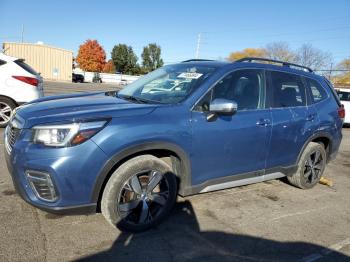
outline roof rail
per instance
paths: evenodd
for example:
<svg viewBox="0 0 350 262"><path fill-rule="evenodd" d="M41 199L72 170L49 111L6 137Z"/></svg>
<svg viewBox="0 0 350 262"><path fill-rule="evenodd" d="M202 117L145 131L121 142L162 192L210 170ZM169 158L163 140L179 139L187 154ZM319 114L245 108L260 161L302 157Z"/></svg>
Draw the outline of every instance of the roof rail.
<svg viewBox="0 0 350 262"><path fill-rule="evenodd" d="M235 61L233 62L248 62L259 61L270 62L275 63L282 64L282 66L293 67L295 67L303 69L304 71L307 70L307 71L312 73L313 71L311 68L304 66L292 63L276 60L266 58L252 57L244 57L246 58L242 58Z"/></svg>
<svg viewBox="0 0 350 262"><path fill-rule="evenodd" d="M213 61L215 60L205 59L191 59L183 61L181 63L191 62L204 61Z"/></svg>

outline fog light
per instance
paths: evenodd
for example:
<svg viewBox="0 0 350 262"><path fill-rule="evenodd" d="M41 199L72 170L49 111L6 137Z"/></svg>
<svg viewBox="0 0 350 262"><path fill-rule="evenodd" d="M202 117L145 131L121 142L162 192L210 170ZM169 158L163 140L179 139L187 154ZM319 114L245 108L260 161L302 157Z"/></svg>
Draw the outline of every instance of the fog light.
<svg viewBox="0 0 350 262"><path fill-rule="evenodd" d="M52 202L56 201L58 197L57 192L54 185L52 180L49 174L47 173L36 171L26 171L26 175L33 190L36 196L40 199L46 201Z"/></svg>

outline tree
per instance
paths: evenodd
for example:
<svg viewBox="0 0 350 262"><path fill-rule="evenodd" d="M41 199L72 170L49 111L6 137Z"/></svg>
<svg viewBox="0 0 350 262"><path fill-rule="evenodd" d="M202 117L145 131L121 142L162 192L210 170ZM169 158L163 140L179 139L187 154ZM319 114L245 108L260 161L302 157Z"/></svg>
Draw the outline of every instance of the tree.
<svg viewBox="0 0 350 262"><path fill-rule="evenodd" d="M296 56L292 49L289 47L288 43L284 42L274 42L267 45L266 45L265 49L266 53L266 57L270 59L278 60L288 62L294 62Z"/></svg>
<svg viewBox="0 0 350 262"><path fill-rule="evenodd" d="M127 46L126 44L119 44L114 46L112 51L111 54L112 60L114 64L117 71L120 72L124 74L134 74L137 69L137 57L134 52L131 46Z"/></svg>
<svg viewBox="0 0 350 262"><path fill-rule="evenodd" d="M115 73L116 71L116 69L112 60L109 60L104 66L103 70L101 70L105 73Z"/></svg>
<svg viewBox="0 0 350 262"><path fill-rule="evenodd" d="M86 40L84 44L80 45L78 53L78 56L76 57L76 61L79 65L80 68L85 71L100 72L101 72L106 62L106 56L105 52L103 48L98 42L97 40Z"/></svg>
<svg viewBox="0 0 350 262"><path fill-rule="evenodd" d="M328 68L329 68L332 63L332 57L330 53L326 52L323 51L314 47L310 44L303 44L298 50L297 48L296 55L294 61L299 64L305 66L309 67L315 70L319 69Z"/></svg>
<svg viewBox="0 0 350 262"><path fill-rule="evenodd" d="M246 48L241 51L232 52L227 59L231 61L233 61L246 57L266 57L266 51L262 48Z"/></svg>
<svg viewBox="0 0 350 262"><path fill-rule="evenodd" d="M149 45L144 47L143 49L142 56L143 61L142 62L143 67L146 72L149 72L154 70L164 65L162 58L161 60L161 48L155 43L150 43Z"/></svg>
<svg viewBox="0 0 350 262"><path fill-rule="evenodd" d="M350 58L346 59L345 59L338 64L337 69L342 70L346 70L339 74L335 79L335 83L338 85L350 85Z"/></svg>

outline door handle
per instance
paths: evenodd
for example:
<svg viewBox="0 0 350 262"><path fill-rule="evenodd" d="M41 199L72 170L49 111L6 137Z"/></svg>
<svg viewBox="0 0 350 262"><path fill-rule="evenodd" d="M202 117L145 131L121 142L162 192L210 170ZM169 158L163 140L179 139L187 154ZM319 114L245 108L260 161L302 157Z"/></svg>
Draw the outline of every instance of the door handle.
<svg viewBox="0 0 350 262"><path fill-rule="evenodd" d="M256 125L259 126L263 126L265 127L271 125L271 121L268 119L259 119L261 120L257 121Z"/></svg>

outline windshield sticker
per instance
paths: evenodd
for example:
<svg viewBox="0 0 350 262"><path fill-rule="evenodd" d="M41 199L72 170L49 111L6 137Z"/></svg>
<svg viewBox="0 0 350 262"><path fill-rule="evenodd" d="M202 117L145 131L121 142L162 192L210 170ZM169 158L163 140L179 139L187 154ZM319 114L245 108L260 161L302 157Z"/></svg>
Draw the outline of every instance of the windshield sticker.
<svg viewBox="0 0 350 262"><path fill-rule="evenodd" d="M195 79L196 79L200 78L203 74L192 72L194 73L187 72L183 72L185 73L180 73L182 74L178 75L178 78Z"/></svg>

